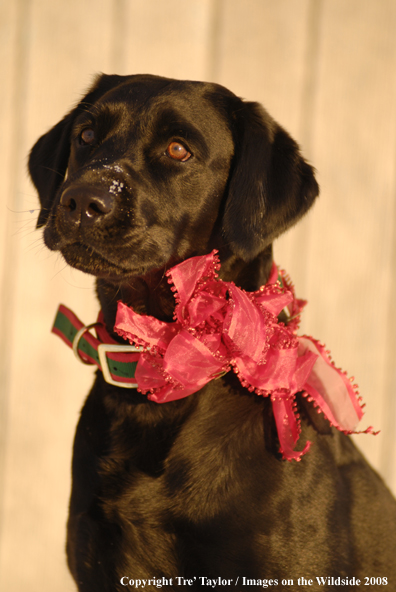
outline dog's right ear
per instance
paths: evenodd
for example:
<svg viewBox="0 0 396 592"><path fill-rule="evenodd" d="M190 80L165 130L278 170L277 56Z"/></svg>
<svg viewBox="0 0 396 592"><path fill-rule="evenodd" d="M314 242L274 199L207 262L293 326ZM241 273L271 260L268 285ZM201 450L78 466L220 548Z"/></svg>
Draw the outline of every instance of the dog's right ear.
<svg viewBox="0 0 396 592"><path fill-rule="evenodd" d="M95 83L88 93L71 112L38 140L31 150L28 165L30 176L39 194L41 209L36 228L42 227L46 222L58 189L65 179L70 152L71 129L78 114L85 110L109 90L121 82L122 77L114 75L102 75L96 79Z"/></svg>

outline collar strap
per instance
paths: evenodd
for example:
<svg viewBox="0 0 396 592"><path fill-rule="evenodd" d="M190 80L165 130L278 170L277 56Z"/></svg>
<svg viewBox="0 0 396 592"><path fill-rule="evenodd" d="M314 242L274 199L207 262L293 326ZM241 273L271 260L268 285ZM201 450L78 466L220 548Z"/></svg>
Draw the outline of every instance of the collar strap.
<svg viewBox="0 0 396 592"><path fill-rule="evenodd" d="M77 358L85 364L95 365L102 371L105 381L116 386L126 388L137 388L135 373L140 354L143 348L130 345L119 344L110 336L105 327L102 313L99 314L98 322L85 326L72 311L63 305L59 305L52 330L54 334L58 335L68 346L72 348ZM89 331L94 328L96 329L97 338Z"/></svg>

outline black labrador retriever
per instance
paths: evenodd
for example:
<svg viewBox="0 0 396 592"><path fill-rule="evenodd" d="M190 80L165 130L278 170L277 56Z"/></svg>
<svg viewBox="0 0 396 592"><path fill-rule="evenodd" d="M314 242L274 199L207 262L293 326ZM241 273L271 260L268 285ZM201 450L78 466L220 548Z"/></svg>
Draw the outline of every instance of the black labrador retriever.
<svg viewBox="0 0 396 592"><path fill-rule="evenodd" d="M82 411L74 443L73 480L68 527L67 552L70 569L80 591L211 589L245 590L249 587L314 590L356 589L368 584L371 590L396 589L396 503L377 474L369 467L348 436L317 413L313 399L298 393L277 424L275 398L242 382L235 369L211 374L204 384L196 380L194 392L175 396L158 403L149 387L147 395L106 382L100 370ZM209 286L212 305L221 295L224 308L251 301L273 272L272 241L307 212L319 192L312 167L301 157L297 144L257 103L245 102L220 85L143 75L129 76L101 75L81 102L33 146L28 167L42 204L37 226L44 227L44 242L49 249L60 252L70 265L97 277L97 291L102 311L102 328L113 343L127 344L114 330L118 300L132 308L135 316L169 329L178 322L175 312L175 287L170 286L169 270L191 260L215 265L198 279L198 287ZM300 420L301 441L314 443L299 462L288 462L279 451L282 426L294 412ZM285 311L270 315L275 329L283 332L295 322ZM260 325L245 326L246 345L253 342ZM155 348L145 350L146 361L163 359ZM188 348L176 355L183 376L183 362L191 356ZM272 295L287 292L280 278ZM186 343L196 327L185 332Z"/></svg>

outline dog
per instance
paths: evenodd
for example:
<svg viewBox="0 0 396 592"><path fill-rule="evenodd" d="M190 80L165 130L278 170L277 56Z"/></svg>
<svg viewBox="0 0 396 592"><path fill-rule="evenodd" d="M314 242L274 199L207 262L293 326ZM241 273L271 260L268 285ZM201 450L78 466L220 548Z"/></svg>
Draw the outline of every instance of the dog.
<svg viewBox="0 0 396 592"><path fill-rule="evenodd" d="M161 403L137 391L106 382L100 370L83 408L75 436L67 543L68 564L79 591L92 592L137 589L193 590L215 588L242 591L248 588L338 590L341 585L352 591L368 584L371 590L396 589L396 503L378 475L370 467L345 433L331 425L306 396L296 395L293 408L301 417L301 441L314 443L299 462L285 460L280 452L272 397L258 395L241 382L236 372L224 370L188 395ZM119 300L143 319L153 319L163 327L175 325L175 290L169 282L169 269L218 253L216 286L227 286L226 305L234 294L256 294L267 283L273 267L272 242L310 209L319 192L313 168L304 160L295 141L259 104L242 100L221 85L169 79L150 75L100 75L81 102L33 146L28 169L42 203L37 225L44 228L44 244L52 251L59 251L69 265L97 277L97 292L102 312L102 323L114 343L125 344L125 339L114 331ZM293 321L279 314L282 330Z"/></svg>

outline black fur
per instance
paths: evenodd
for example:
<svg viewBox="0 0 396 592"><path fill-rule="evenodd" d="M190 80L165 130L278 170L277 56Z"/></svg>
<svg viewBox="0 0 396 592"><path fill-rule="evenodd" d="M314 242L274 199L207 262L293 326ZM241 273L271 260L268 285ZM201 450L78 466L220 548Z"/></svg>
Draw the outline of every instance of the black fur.
<svg viewBox="0 0 396 592"><path fill-rule="evenodd" d="M211 587L205 578L234 580L218 588L240 591L250 586L264 588L266 579L279 589L296 589L298 577L314 580L308 590L322 590L315 577L359 578L364 586L365 577L388 578L388 589L396 590L396 503L376 473L369 467L348 437L332 429L301 401L302 437L315 443L300 463L280 460L270 402L243 389L235 376L229 373L184 400L158 405L139 393L107 385L99 372L82 412L74 443L73 480L67 546L69 566L81 592L133 590L120 581L167 578L166 590L180 590L183 578L192 580L189 591ZM244 102L219 85L171 80L153 76L102 76L74 110L39 140L31 151L29 170L43 204L37 226L44 226L44 241L51 250L59 250L70 265L97 276L98 295L109 331L114 325L116 302L121 299L140 313L171 321L175 301L164 276L165 270L188 257L219 249L222 264L221 278L253 291L266 282L272 262L272 241L308 211L319 191L312 169L301 156L295 142L258 104ZM191 156L184 161L172 159L166 149L173 142L179 142ZM156 590L158 582L150 582L144 590ZM283 580L294 580L294 586L282 584ZM330 583L325 590L340 589ZM369 588L384 590L383 584Z"/></svg>

